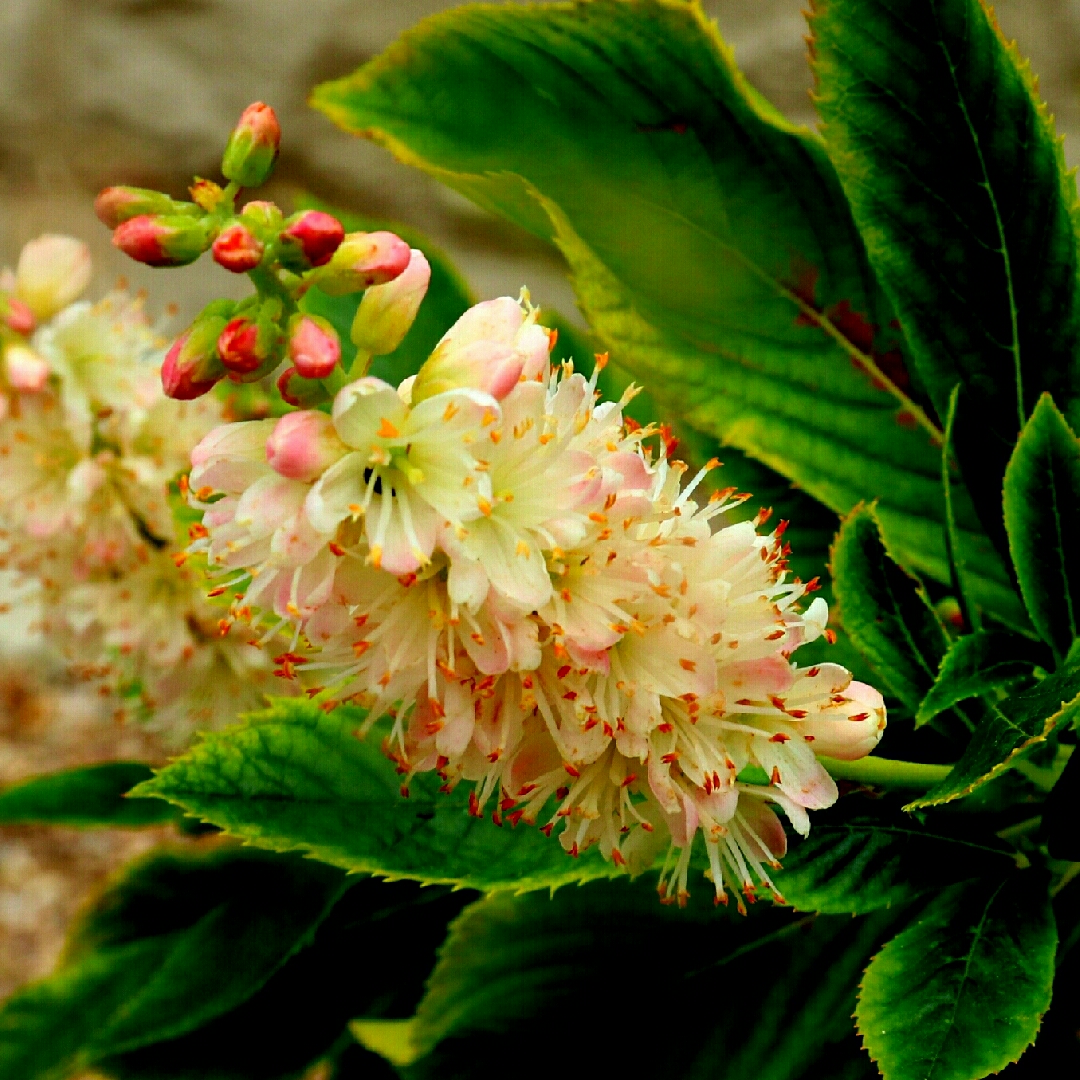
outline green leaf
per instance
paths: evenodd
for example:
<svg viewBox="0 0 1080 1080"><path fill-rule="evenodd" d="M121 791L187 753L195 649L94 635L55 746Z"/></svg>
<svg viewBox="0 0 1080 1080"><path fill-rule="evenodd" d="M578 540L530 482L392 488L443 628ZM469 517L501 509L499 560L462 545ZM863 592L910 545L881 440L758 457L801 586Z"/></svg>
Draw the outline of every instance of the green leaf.
<svg viewBox="0 0 1080 1080"><path fill-rule="evenodd" d="M1052 647L1059 664L1080 635L1080 443L1049 395L1045 393L1039 400L1014 449L1004 476L1004 518L1011 555L1029 616L1040 637Z"/></svg>
<svg viewBox="0 0 1080 1080"><path fill-rule="evenodd" d="M568 1048L591 1047L612 1065L632 1054L631 1074L724 1080L750 1076L781 1080L830 1074L825 1063L842 1055L858 975L893 914L855 921L849 918L797 917L782 909L758 910L745 919L713 911L708 889L693 897L685 911L659 905L652 881L592 883L554 895L496 896L472 904L453 925L410 1032L415 1053L430 1055L405 1072L405 1076L480 1077L493 1075L515 1050L528 1046L527 1076L556 1075L565 1071ZM678 1002L676 1013L646 1007L650 994L659 992ZM614 1021L639 1008L646 1010L633 1031L623 1030ZM721 987L738 987L738 994L721 993ZM535 1037L550 1029L552 1038Z"/></svg>
<svg viewBox="0 0 1080 1080"><path fill-rule="evenodd" d="M181 1037L101 1061L96 1067L117 1080L280 1080L298 1077L318 1061L335 1056L348 1041L347 1024L355 1017L404 1017L415 1011L450 921L477 895L473 892L364 879L353 884L315 931L313 942L296 952L245 1004ZM371 1079L394 1076L379 1060L356 1049L364 1059L357 1073ZM355 1075L344 1068L334 1076Z"/></svg>
<svg viewBox="0 0 1080 1080"><path fill-rule="evenodd" d="M1063 729L1080 715L1080 671L1050 674L1035 686L1012 695L991 709L976 730L960 759L942 782L904 808L909 810L946 803L970 794L1015 764L1026 749L1045 741L1055 728Z"/></svg>
<svg viewBox="0 0 1080 1080"><path fill-rule="evenodd" d="M45 824L87 826L132 827L160 824L175 820L179 816L174 809L124 797L126 792L152 775L151 767L137 762L111 762L37 776L12 786L0 793L0 822L7 824Z"/></svg>
<svg viewBox="0 0 1080 1080"><path fill-rule="evenodd" d="M831 568L835 593L840 606L840 617L846 632L890 690L913 712L934 682L939 663L948 648L948 637L918 582L911 578L890 556L881 538L875 508L860 505L843 522L832 549Z"/></svg>
<svg viewBox="0 0 1080 1080"><path fill-rule="evenodd" d="M159 852L136 864L91 910L73 936L66 962L54 976L19 993L0 1012L0 1074L34 1080L86 1066L109 1055L177 1037L229 1011L253 995L311 934L345 884L341 874L323 865L227 848L201 855Z"/></svg>
<svg viewBox="0 0 1080 1080"><path fill-rule="evenodd" d="M447 256L419 232L404 225L341 210L305 194L297 200L297 209L318 209L332 214L341 221L347 232L386 230L394 232L411 246L423 252L432 268L429 287L412 326L401 344L393 353L374 358L368 373L396 385L419 369L444 334L475 300L469 287ZM302 309L327 318L338 332L341 341L343 367L349 369L357 351L350 338L352 323L363 294L355 293L333 298L313 287L305 296L301 304Z"/></svg>
<svg viewBox="0 0 1080 1080"><path fill-rule="evenodd" d="M164 798L247 842L277 851L300 850L350 871L489 890L549 888L620 873L594 850L572 860L557 843L531 828L497 828L490 822L470 816L464 784L451 797L439 793L440 780L432 774L419 775L410 782L408 798L402 797L393 767L377 748L377 731L365 740L354 737L365 715L347 706L328 715L312 702L285 699L222 733L213 734L138 789L139 794Z"/></svg>
<svg viewBox="0 0 1080 1080"><path fill-rule="evenodd" d="M1057 932L1044 881L1029 873L959 885L938 897L915 922L896 937L870 962L860 990L856 1021L865 1046L887 1080L977 1080L1018 1059L1034 1039L1051 998Z"/></svg>
<svg viewBox="0 0 1080 1080"><path fill-rule="evenodd" d="M936 679L916 712L916 725L920 726L960 702L998 690L1009 691L1019 689L1031 682L1034 668L1047 658L1041 655L1038 646L1026 638L997 631L980 630L957 639L943 658Z"/></svg>
<svg viewBox="0 0 1080 1080"><path fill-rule="evenodd" d="M1080 259L1077 252L1080 209L1074 177L1065 169L1061 145L1028 65L1004 39L991 12L978 0L823 0L811 18L817 97L826 142L880 281L899 315L915 364L939 414L944 417L953 386L962 385L953 445L980 518L1003 556L1008 552L1000 510L1002 481L1010 452L1041 392L1050 391L1071 417L1080 418Z"/></svg>
<svg viewBox="0 0 1080 1080"><path fill-rule="evenodd" d="M641 379L663 407L689 424L736 446L789 478L834 511L847 513L860 499L881 498L880 516L890 543L904 563L945 581L944 503L939 481L939 427L921 406L922 396L905 364L892 310L878 287L843 193L820 138L788 123L745 83L728 50L698 7L678 0L597 0L587 3L514 7L469 6L429 18L354 75L317 87L312 102L344 128L373 139L479 203L556 244L569 262L582 311L615 360ZM1024 621L1022 606L963 493L956 495L973 596L1011 621Z"/></svg>
<svg viewBox="0 0 1080 1080"><path fill-rule="evenodd" d="M890 812L871 813L852 795L830 810L816 815L808 838L791 838L782 868L773 878L788 903L798 910L857 914L898 906L926 892L941 889L967 879L993 874L1000 876L1015 865L1014 857L994 838L971 837L923 827L909 817Z"/></svg>

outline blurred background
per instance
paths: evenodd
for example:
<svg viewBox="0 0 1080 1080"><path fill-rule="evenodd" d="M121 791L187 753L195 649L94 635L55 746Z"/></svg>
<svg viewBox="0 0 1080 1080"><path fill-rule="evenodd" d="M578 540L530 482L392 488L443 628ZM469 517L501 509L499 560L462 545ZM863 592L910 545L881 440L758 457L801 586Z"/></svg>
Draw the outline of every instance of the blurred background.
<svg viewBox="0 0 1080 1080"><path fill-rule="evenodd" d="M291 191L304 189L342 206L409 224L425 233L454 259L480 298L514 293L527 282L537 303L574 315L573 299L556 256L524 233L496 220L421 174L399 165L378 148L342 133L305 105L308 92L319 81L345 74L371 58L424 16L456 5L459 0L0 0L0 265L12 265L23 243L42 232L70 233L90 243L99 270L91 295L100 295L118 276L149 289L152 313L178 304L177 330L207 301L230 291L243 296L246 284L217 269L208 259L182 270L152 272L121 257L92 213L93 195L109 183L152 186L182 197L193 174L216 178L221 149L242 108L256 99L272 104L281 119L285 139L271 197L287 205ZM24 980L49 972L60 949L65 925L87 892L123 859L152 845L161 833L0 828L0 1000ZM51 676L40 650L25 652L24 620L0 617L0 785L79 762L122 757L149 759L162 755L139 731L112 725L107 710ZM749 79L795 122L814 125L800 0L703 0ZM1005 0L994 5L1004 30L1030 59L1057 123L1070 165L1080 162L1080 0Z"/></svg>

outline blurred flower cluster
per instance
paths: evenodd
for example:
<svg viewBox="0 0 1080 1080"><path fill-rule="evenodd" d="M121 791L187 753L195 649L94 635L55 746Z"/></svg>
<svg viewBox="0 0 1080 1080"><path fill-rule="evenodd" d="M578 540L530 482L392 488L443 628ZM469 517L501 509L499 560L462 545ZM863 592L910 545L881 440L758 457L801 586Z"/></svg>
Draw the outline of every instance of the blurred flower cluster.
<svg viewBox="0 0 1080 1080"><path fill-rule="evenodd" d="M118 715L144 718L179 742L196 727L216 726L240 709L258 706L273 680L266 657L220 623L222 613L206 597L206 585L180 555L188 536L178 533L169 488L186 467L191 449L222 416L217 401L172 402L162 393L159 374L166 341L144 309L144 299L118 287L95 304L78 300L91 281L89 250L74 238L46 235L25 245L15 271L5 270L0 285L3 388L0 398L0 521L3 527L3 567L17 572L16 587L36 583L41 611L40 631L78 673L115 698Z"/></svg>

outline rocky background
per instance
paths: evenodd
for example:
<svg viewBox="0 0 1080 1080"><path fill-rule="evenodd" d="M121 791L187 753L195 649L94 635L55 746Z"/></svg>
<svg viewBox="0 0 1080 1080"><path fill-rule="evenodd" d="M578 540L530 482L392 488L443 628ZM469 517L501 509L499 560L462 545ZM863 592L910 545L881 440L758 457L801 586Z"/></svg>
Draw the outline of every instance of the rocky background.
<svg viewBox="0 0 1080 1080"><path fill-rule="evenodd" d="M557 259L528 236L483 214L454 193L392 160L384 151L340 132L304 103L314 83L349 72L373 56L424 15L456 5L456 0L1 0L0 5L0 265L12 263L23 242L43 232L69 232L90 242L99 268L98 293L120 275L150 290L151 311L179 304L178 330L208 299L245 286L206 261L182 270L153 273L118 256L91 210L94 193L109 183L136 183L183 195L193 173L214 177L225 138L243 107L258 98L272 104L281 118L285 141L273 196L286 203L291 190L306 189L342 205L419 227L454 258L481 298L511 293L527 282L536 301L571 314L574 304ZM121 861L156 842L157 833L28 829L0 828L0 1000L24 980L48 973L61 947L65 925L87 894ZM101 705L59 682L37 651L28 651L17 621L0 619L0 787L30 774L91 760L159 757L162 752L136 731L116 728ZM801 10L808 0L703 0L751 81L794 121L814 125ZM1057 118L1071 165L1080 162L1080 0L1006 0L995 5L1001 23L1041 75L1041 89Z"/></svg>

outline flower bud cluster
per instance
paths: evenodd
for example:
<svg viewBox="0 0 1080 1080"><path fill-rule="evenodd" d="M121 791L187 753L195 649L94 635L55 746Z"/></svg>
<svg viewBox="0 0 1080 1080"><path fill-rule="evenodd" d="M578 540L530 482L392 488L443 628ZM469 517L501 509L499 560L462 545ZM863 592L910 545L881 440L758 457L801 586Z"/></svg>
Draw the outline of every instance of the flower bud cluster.
<svg viewBox="0 0 1080 1080"><path fill-rule="evenodd" d="M181 552L189 537L177 535L168 487L188 464L191 449L223 416L214 399L184 404L167 400L158 382L165 341L145 313L142 300L119 288L97 303L76 302L90 280L92 267L86 246L69 237L46 236L26 244L15 271L0 274L0 307L7 315L0 333L3 345L3 413L0 425L2 567L18 574L18 588L36 584L42 612L41 629L45 645L59 649L74 670L116 693L117 710L149 719L175 741L257 704L273 679L268 659L238 631L219 625L223 611L206 597L208 585Z"/></svg>
<svg viewBox="0 0 1080 1080"><path fill-rule="evenodd" d="M696 500L713 461L685 483L687 468L654 447L659 433L626 420L622 402L601 402L593 378L549 361L554 339L524 296L483 302L462 315L417 374L397 387L363 376L338 389L329 413L305 409L278 419L227 424L209 433L193 451L190 482L205 534L193 544L228 588L243 590L231 617L294 631L298 645L278 658L280 674L331 700L354 698L394 723L384 746L408 785L415 773L436 772L446 790L469 783L471 811L507 824L537 823L573 856L596 844L606 858L644 868L667 846L660 892L669 899L685 899L691 847L701 833L718 901L773 887L769 873L786 848L777 808L805 835L809 811L831 805L838 791L816 754L855 759L875 748L886 722L881 695L834 663L800 667L790 656L801 644L826 634L827 605L788 571L784 521L763 535L768 510L752 521L724 524L747 496L730 487ZM410 297L372 291L366 331L378 348L394 337L397 320L416 313ZM414 255L405 273L378 288L389 290L421 265Z"/></svg>
<svg viewBox="0 0 1080 1080"><path fill-rule="evenodd" d="M148 189L109 187L97 197L97 216L113 231L113 243L135 260L157 268L191 264L207 250L224 270L249 274L257 292L243 301L213 301L175 342L161 370L165 394L178 400L192 400L208 392L223 379L250 383L274 375L283 398L290 404L314 404L328 400L331 392L320 384L341 370L342 344L330 322L301 310L301 297L314 286L331 297L366 291L352 331L361 365L397 347L411 324L431 274L425 259L393 233L382 231L347 233L339 220L320 210L304 210L287 217L271 201L253 200L238 208L240 188L260 186L269 176L280 147L280 127L271 107L257 102L245 110L226 147L221 170L229 182L225 187L201 178L192 186L190 203ZM379 297L378 290L393 287L393 292Z"/></svg>

